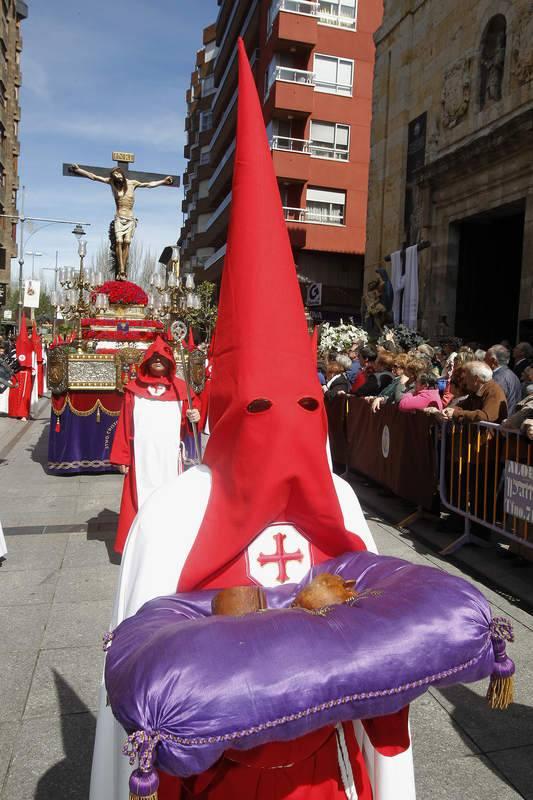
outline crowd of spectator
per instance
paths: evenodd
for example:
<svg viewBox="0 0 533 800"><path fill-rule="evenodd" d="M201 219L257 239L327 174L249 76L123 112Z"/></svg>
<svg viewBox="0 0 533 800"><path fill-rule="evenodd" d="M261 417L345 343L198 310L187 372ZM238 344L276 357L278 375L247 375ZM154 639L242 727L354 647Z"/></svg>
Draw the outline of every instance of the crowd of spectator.
<svg viewBox="0 0 533 800"><path fill-rule="evenodd" d="M475 422L483 421L502 424L507 428L519 430L533 440L533 346L526 342L520 342L512 350L507 343L498 343L485 350L476 343L464 345L457 339L451 339L435 347L425 342L406 352L395 343L394 332L390 332L382 344L376 346L366 345L359 347L356 341L345 353L330 353L328 359L318 363L319 377L327 401L340 394L359 397L370 403L373 412L378 413L388 404L396 405L399 411L407 413L418 411L433 415L440 420L458 419Z"/></svg>
<svg viewBox="0 0 533 800"><path fill-rule="evenodd" d="M5 337L0 337L0 394L4 392L8 388L13 385L13 377L20 367L17 360L15 343L13 338Z"/></svg>

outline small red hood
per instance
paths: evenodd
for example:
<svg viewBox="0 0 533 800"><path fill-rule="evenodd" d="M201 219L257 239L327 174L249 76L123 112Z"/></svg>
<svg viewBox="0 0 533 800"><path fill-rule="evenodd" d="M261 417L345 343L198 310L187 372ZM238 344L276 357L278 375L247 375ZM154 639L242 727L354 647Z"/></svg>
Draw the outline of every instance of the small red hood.
<svg viewBox="0 0 533 800"><path fill-rule="evenodd" d="M153 399L153 395L148 390L149 386L161 385L174 388L175 392L167 392L157 398L159 400L173 400L177 399L182 400L186 397L185 385L183 381L176 377L176 364L173 352L171 346L159 336L158 336L146 352L142 361L139 367L136 379L127 383L126 390L138 396L146 398ZM169 376L161 376L155 377L149 374L148 369L148 363L151 357L156 353L168 360L170 364L170 372Z"/></svg>

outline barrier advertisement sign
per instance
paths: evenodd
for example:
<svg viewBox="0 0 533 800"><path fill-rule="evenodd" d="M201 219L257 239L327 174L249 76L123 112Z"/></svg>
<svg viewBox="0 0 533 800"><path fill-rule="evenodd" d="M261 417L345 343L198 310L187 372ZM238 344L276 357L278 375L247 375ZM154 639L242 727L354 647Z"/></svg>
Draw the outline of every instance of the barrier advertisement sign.
<svg viewBox="0 0 533 800"><path fill-rule="evenodd" d="M529 522L533 522L533 467L513 461L506 461L505 468L505 493L504 497L505 513Z"/></svg>

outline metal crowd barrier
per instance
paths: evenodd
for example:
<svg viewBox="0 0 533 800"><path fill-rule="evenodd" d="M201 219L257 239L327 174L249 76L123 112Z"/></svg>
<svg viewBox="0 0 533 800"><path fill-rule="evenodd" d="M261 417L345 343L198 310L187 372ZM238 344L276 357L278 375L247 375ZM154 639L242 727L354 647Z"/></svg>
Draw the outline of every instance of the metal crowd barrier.
<svg viewBox="0 0 533 800"><path fill-rule="evenodd" d="M464 517L464 533L441 552L445 555L452 553L467 543L487 544L472 532L472 523L476 523L494 532L497 536L511 541L516 552L533 549L533 443L516 431L503 428L497 424L485 422L473 423L462 423L452 421L442 423L440 439L440 456L439 485L441 502L445 508Z"/></svg>

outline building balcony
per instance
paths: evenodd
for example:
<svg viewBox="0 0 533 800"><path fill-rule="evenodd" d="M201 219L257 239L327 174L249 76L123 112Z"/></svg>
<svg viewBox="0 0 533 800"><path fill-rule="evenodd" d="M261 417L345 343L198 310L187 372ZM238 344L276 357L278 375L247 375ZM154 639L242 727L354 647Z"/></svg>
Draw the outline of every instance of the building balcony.
<svg viewBox="0 0 533 800"><path fill-rule="evenodd" d="M229 219L229 211L231 204L232 194L230 191L214 211L207 222L206 227L206 232L212 241L218 237L224 230L227 227Z"/></svg>
<svg viewBox="0 0 533 800"><path fill-rule="evenodd" d="M279 111L288 112L294 115L308 115L312 113L314 105L314 87L315 77L313 72L286 67L278 66L273 71L265 92L265 100L272 111Z"/></svg>
<svg viewBox="0 0 533 800"><path fill-rule="evenodd" d="M337 148L333 145L321 144L307 140L276 135L272 137L271 144L271 149L280 151L305 154L315 158L330 159L342 161L349 161L349 150Z"/></svg>
<svg viewBox="0 0 533 800"><path fill-rule="evenodd" d="M274 30L279 18L284 15L280 12L300 17L310 18L319 24L356 31L356 5L353 6L353 13L344 15L334 12L334 4L326 0L319 0L315 2L308 0L272 0L268 16L268 36Z"/></svg>
<svg viewBox="0 0 533 800"><path fill-rule="evenodd" d="M203 278L216 279L221 275L223 264L227 249L227 244L225 243L203 261L203 268L208 274L203 276Z"/></svg>
<svg viewBox="0 0 533 800"><path fill-rule="evenodd" d="M224 5L231 9L224 22L217 20L217 43L218 49L214 67L214 71L216 83L220 87L225 79L225 75L231 67L231 63L236 57L236 43L238 35L247 42L257 34L260 14L258 14L259 6L259 0L234 0Z"/></svg>
<svg viewBox="0 0 533 800"><path fill-rule="evenodd" d="M212 173L212 169L211 164L199 163L197 169L198 181L208 180Z"/></svg>
<svg viewBox="0 0 533 800"><path fill-rule="evenodd" d="M214 198L219 195L223 187L231 181L233 170L233 157L236 145L234 138L233 140L218 163L217 167L211 176L208 186L210 195Z"/></svg>
<svg viewBox="0 0 533 800"><path fill-rule="evenodd" d="M216 163L227 148L229 140L234 140L235 136L235 132L237 103L237 90L235 90L214 132L210 142L210 147L212 163Z"/></svg>
<svg viewBox="0 0 533 800"><path fill-rule="evenodd" d="M274 136L271 142L272 155L275 172L278 177L292 182L303 183L308 182L310 175L310 160L307 153L306 146L308 143L302 140L290 139L290 147L285 147L289 142L286 138Z"/></svg>
<svg viewBox="0 0 533 800"><path fill-rule="evenodd" d="M276 82L282 82L307 86L314 88L315 80L315 76L312 71L297 69L291 67L281 66L276 66L272 72L266 86L265 95L265 100L268 96L273 86Z"/></svg>
<svg viewBox="0 0 533 800"><path fill-rule="evenodd" d="M298 42L311 48L317 44L318 36L317 23L318 3L307 0L279 0L269 9L268 36L272 37L273 46L277 50L279 45L286 43L291 46Z"/></svg>
<svg viewBox="0 0 533 800"><path fill-rule="evenodd" d="M333 225L337 227L345 227L344 216L341 214L306 208L299 208L283 207L284 216L287 223L329 225Z"/></svg>
<svg viewBox="0 0 533 800"><path fill-rule="evenodd" d="M189 199L184 199L182 202L181 210L190 216L193 211L197 209L197 198L193 198Z"/></svg>

